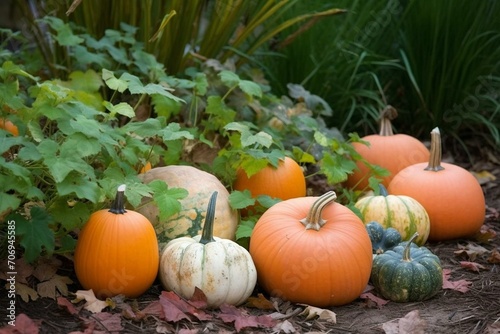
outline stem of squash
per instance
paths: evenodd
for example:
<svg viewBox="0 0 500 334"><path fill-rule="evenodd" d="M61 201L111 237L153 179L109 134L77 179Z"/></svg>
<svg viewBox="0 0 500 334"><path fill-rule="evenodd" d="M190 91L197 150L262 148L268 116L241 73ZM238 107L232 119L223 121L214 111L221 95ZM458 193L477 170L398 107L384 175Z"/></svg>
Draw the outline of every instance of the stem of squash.
<svg viewBox="0 0 500 334"><path fill-rule="evenodd" d="M410 262L411 260L411 255L410 253L411 249L411 245L414 240L419 236L419 232L415 232L412 237L408 240L408 242L405 247L402 256L403 254L402 259L403 261Z"/></svg>
<svg viewBox="0 0 500 334"><path fill-rule="evenodd" d="M389 105L388 105L381 111L380 116L380 130L379 135L382 136L390 136L394 135L392 128L392 124L391 121L397 117L397 110L393 107Z"/></svg>
<svg viewBox="0 0 500 334"><path fill-rule="evenodd" d="M441 139L440 132L438 126L431 131L431 143L429 163L427 167L423 170L430 171L439 171L445 169L441 165L442 152L441 145Z"/></svg>
<svg viewBox="0 0 500 334"><path fill-rule="evenodd" d="M213 237L213 225L215 216L216 202L218 191L214 191L211 196L208 204L207 211L203 228L201 237L199 242L202 244L207 244L211 242L215 242L215 239Z"/></svg>
<svg viewBox="0 0 500 334"><path fill-rule="evenodd" d="M335 191L329 191L318 198L313 204L311 208L308 213L307 217L299 221L305 226L306 230L311 229L318 231L326 222L326 221L322 219L321 215L323 210L327 205L336 200L337 197Z"/></svg>
<svg viewBox="0 0 500 334"><path fill-rule="evenodd" d="M118 187L116 195L111 207L108 211L115 214L123 214L127 212L125 209L124 204L124 193L126 188L126 184L123 184Z"/></svg>

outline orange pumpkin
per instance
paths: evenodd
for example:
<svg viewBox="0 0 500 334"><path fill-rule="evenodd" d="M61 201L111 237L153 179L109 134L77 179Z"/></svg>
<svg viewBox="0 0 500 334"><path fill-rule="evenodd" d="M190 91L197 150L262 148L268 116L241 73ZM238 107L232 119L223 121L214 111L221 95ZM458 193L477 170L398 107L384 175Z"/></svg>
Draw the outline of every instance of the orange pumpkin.
<svg viewBox="0 0 500 334"><path fill-rule="evenodd" d="M76 276L84 289L92 289L98 298L111 297L120 294L133 298L140 296L150 287L156 278L159 266L159 250L155 231L149 220L142 215L134 211L124 209L124 197L125 185L119 187L114 203L109 210L103 209L92 214L80 233L75 251L74 262Z"/></svg>
<svg viewBox="0 0 500 334"><path fill-rule="evenodd" d="M150 161L147 161L141 168L139 171L139 174L143 174L148 171L152 169L152 165Z"/></svg>
<svg viewBox="0 0 500 334"><path fill-rule="evenodd" d="M468 171L463 168L453 164L441 162L441 139L439 129L435 128L431 133L431 152L429 162L416 164L408 167L399 172L390 183L388 191L394 195L405 195L414 198L426 209L430 219L430 229L429 240L434 241L447 240L470 236L479 231L485 219L485 200L483 191L477 179Z"/></svg>
<svg viewBox="0 0 500 334"><path fill-rule="evenodd" d="M271 165L267 166L263 169L249 177L243 169L238 169L236 179L233 185L233 189L240 191L249 190L254 198L261 195L267 195L273 198L278 198L282 200L286 200L291 198L302 197L306 195L306 183L304 174L301 167L291 157L285 157L279 164L277 168Z"/></svg>
<svg viewBox="0 0 500 334"><path fill-rule="evenodd" d="M372 245L364 224L350 209L338 203L331 203L337 198L333 190L320 197L300 197L277 203L266 211L257 222L251 236L249 250L257 269L259 285L270 294L291 301L321 307L344 305L356 299L364 290L370 277L372 262Z"/></svg>
<svg viewBox="0 0 500 334"><path fill-rule="evenodd" d="M18 136L19 135L19 131L17 126L15 125L9 120L2 118L0 118L0 129L3 129L9 132L14 136Z"/></svg>
<svg viewBox="0 0 500 334"><path fill-rule="evenodd" d="M422 142L411 136L404 134L394 134L392 128L391 120L397 117L397 112L392 106L388 106L381 111L380 131L379 134L370 135L360 138L370 144L368 146L362 143L356 142L352 143L354 148L368 163L385 168L390 174L382 178L382 184L387 187L394 176L401 170L406 167L416 163L429 161L429 151ZM369 167L361 160L356 162L357 167L352 174L350 174L346 182L346 187L360 190L365 189L368 185L368 180L372 173Z"/></svg>

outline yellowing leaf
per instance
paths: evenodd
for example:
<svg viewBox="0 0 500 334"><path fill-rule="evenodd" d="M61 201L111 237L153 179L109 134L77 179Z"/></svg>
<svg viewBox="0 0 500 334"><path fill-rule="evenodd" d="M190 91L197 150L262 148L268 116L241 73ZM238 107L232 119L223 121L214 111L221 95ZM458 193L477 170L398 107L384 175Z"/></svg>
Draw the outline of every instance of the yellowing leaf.
<svg viewBox="0 0 500 334"><path fill-rule="evenodd" d="M299 304L307 307L298 315L301 315L306 316L306 320L309 320L318 317L318 319L326 320L327 322L336 323L336 313L330 310L326 309L319 308L304 304Z"/></svg>
<svg viewBox="0 0 500 334"><path fill-rule="evenodd" d="M18 282L17 281L15 285L16 287L16 295L17 293L21 297L24 302L29 302L30 298L34 301L38 299L38 294L35 290L28 286L24 284ZM6 288L8 288L7 285Z"/></svg>
<svg viewBox="0 0 500 334"><path fill-rule="evenodd" d="M77 298L71 302L76 303L83 300L87 301L85 302L84 308L93 313L99 313L105 308L109 306L113 306L115 304L109 299L103 301L96 298L94 293L92 289L88 290L79 290L75 293Z"/></svg>
<svg viewBox="0 0 500 334"><path fill-rule="evenodd" d="M488 182L496 180L496 178L494 175L487 171L482 171L478 172L471 172L476 178L481 185L488 183Z"/></svg>

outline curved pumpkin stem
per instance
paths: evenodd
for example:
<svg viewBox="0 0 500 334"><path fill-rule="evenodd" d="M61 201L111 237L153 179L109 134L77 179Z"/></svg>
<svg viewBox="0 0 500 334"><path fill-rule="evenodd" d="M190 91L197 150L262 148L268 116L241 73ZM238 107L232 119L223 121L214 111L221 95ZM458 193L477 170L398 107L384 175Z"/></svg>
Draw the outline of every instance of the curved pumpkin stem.
<svg viewBox="0 0 500 334"><path fill-rule="evenodd" d="M380 182L379 187L380 195L386 197L388 196L388 192L386 187L381 183Z"/></svg>
<svg viewBox="0 0 500 334"><path fill-rule="evenodd" d="M211 196L208 204L207 211L203 228L201 237L199 242L203 244L207 244L211 242L215 242L215 239L213 237L213 227L215 215L216 204L216 200L218 195L218 191L214 191Z"/></svg>
<svg viewBox="0 0 500 334"><path fill-rule="evenodd" d="M313 204L311 208L308 213L307 217L299 221L308 229L313 229L318 231L326 222L326 221L322 219L321 215L323 210L327 205L336 200L337 197L335 191L329 191L318 198Z"/></svg>
<svg viewBox="0 0 500 334"><path fill-rule="evenodd" d="M410 252L411 248L411 245L415 239L419 236L419 232L415 232L412 237L408 240L408 242L405 247L403 251L403 253L402 260L408 262L412 261Z"/></svg>
<svg viewBox="0 0 500 334"><path fill-rule="evenodd" d="M126 184L123 184L118 187L116 195L111 207L108 211L115 214L123 214L127 212L125 209L124 204L124 193L126 188Z"/></svg>
<svg viewBox="0 0 500 334"><path fill-rule="evenodd" d="M388 105L381 111L380 116L380 130L379 135L382 136L390 136L394 135L392 128L392 124L391 121L395 119L398 115L397 110L393 107L389 105Z"/></svg>
<svg viewBox="0 0 500 334"><path fill-rule="evenodd" d="M427 167L423 170L432 171L439 171L445 169L441 165L442 154L441 141L440 131L438 126L431 131L431 143L429 163Z"/></svg>

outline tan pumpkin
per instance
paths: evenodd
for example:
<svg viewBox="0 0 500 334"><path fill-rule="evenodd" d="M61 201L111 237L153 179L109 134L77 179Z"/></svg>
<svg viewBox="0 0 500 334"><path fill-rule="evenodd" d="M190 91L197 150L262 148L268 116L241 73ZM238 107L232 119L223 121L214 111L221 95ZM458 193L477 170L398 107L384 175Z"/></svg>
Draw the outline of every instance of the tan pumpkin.
<svg viewBox="0 0 500 334"><path fill-rule="evenodd" d="M151 221L156 231L160 249L169 241L176 238L187 236L192 237L201 234L205 218L207 205L211 194L217 190L219 194L219 200L217 201L213 234L217 237L234 240L239 217L237 211L231 208L229 202L229 193L222 183L212 174L190 166L183 166L174 165L170 166L152 168L139 176L145 184L155 180L165 181L169 188L185 188L189 193L186 198L180 200L182 208L180 212L164 220L160 220L158 206L149 198L135 210L142 214Z"/></svg>
<svg viewBox="0 0 500 334"><path fill-rule="evenodd" d="M380 184L380 195L374 195L362 197L355 203L355 207L359 209L362 215L362 219L365 224L375 221L382 225L386 229L391 227L397 230L400 234L403 241L409 240L416 231L420 234L414 242L419 245L423 245L427 240L430 230L430 221L429 216L424 207L416 200L408 196L400 195L392 195L388 194L386 188Z"/></svg>

